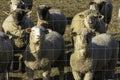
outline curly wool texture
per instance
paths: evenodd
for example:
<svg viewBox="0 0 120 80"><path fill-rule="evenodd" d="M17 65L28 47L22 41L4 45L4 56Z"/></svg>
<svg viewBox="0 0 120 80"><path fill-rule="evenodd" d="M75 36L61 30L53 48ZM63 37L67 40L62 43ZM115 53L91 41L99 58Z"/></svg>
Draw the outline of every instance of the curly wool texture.
<svg viewBox="0 0 120 80"><path fill-rule="evenodd" d="M83 28L90 28L95 30L96 31L96 35L101 33L105 33L106 31L105 24L102 19L97 17L97 18L95 17L100 15L100 13L98 11L89 9L87 10L86 10L75 15L73 19L72 18L71 29L71 33L74 32L78 32ZM73 37L73 41L75 42L75 37ZM91 22L93 23L88 23Z"/></svg>
<svg viewBox="0 0 120 80"><path fill-rule="evenodd" d="M41 41L39 45L35 45L32 41L34 40L30 40L30 44L27 46L26 51L25 53L28 55L24 55L25 63L27 67L33 70L37 69L38 67L43 69L49 66L48 64L50 64L54 63L54 61L58 59L58 58L61 54L65 54L63 53L64 51L63 52L64 48L64 41L61 35L60 36L57 32L51 31L50 33L46 34L45 41L43 38L42 43ZM29 37L33 37L35 36L31 36ZM37 65L36 63L37 60Z"/></svg>
<svg viewBox="0 0 120 80"><path fill-rule="evenodd" d="M27 42L26 41L25 37L26 33L25 35L24 30L26 28L30 28L34 26L34 25L31 19L26 16L24 17L23 22L21 25L16 24L14 18L13 19L13 14L12 14L8 16L4 21L2 25L2 27L4 31L6 34L9 34L14 38L12 39L14 47L19 48L20 48L26 45Z"/></svg>
<svg viewBox="0 0 120 80"><path fill-rule="evenodd" d="M83 28L86 27L85 22L90 22L91 19L92 19L92 15L94 18L95 16L99 16L100 14L98 11L89 9L82 12L81 12L75 15L74 17L71 24L71 29L72 29L72 32L79 32L81 30L81 28ZM94 26L92 28L95 28L97 30L97 32L104 33L106 30L105 30L105 25L103 21L97 18L94 20L94 23L91 24L97 24ZM86 23L87 25L90 25L89 23ZM81 17L82 14L84 17ZM86 18L87 15L89 18ZM91 28L90 26L88 28ZM90 15L91 17L89 17ZM91 19L90 19L91 18Z"/></svg>
<svg viewBox="0 0 120 80"><path fill-rule="evenodd" d="M73 54L71 56L70 60L70 64L72 68L72 70L78 73L79 74L87 74L87 72L91 72L91 76L89 76L85 77L87 76L83 77L88 79L86 80L92 80L93 73L96 71L104 71L108 70L109 72L109 70L113 72L112 76L114 73L114 71L116 64L118 56L119 49L119 45L117 41L116 42L115 38L108 34L103 33L103 34L98 35L92 38L92 41L86 46L88 47L81 48L81 46L85 45L85 43L81 44L80 42L81 40L77 36L75 45L81 45L79 46L75 46L75 50ZM75 77L74 76L75 80L79 80L80 77L82 80L82 76L78 75L80 76ZM73 75L75 75L74 72ZM90 71L94 71L92 72ZM108 66L110 67L107 67ZM102 79L102 76L101 77Z"/></svg>

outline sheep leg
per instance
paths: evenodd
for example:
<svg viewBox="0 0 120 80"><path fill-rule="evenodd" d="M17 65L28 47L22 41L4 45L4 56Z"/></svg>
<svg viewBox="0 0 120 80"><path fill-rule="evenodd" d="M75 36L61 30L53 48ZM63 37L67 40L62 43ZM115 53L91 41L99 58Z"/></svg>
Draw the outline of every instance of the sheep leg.
<svg viewBox="0 0 120 80"><path fill-rule="evenodd" d="M50 80L50 71L48 70L49 71L44 71L42 75L43 75L43 80Z"/></svg>
<svg viewBox="0 0 120 80"><path fill-rule="evenodd" d="M5 73L0 73L0 80L4 80Z"/></svg>
<svg viewBox="0 0 120 80"><path fill-rule="evenodd" d="M13 65L14 61L12 60L10 64L10 71L13 71Z"/></svg>
<svg viewBox="0 0 120 80"><path fill-rule="evenodd" d="M26 68L28 79L29 80L35 80L33 79L34 73L34 71L28 68Z"/></svg>
<svg viewBox="0 0 120 80"><path fill-rule="evenodd" d="M21 61L23 56L21 55L23 54L18 54L14 55L19 57L18 61L19 59L19 62L18 70L14 71L16 72L19 72L21 69L22 65L22 61Z"/></svg>
<svg viewBox="0 0 120 80"><path fill-rule="evenodd" d="M93 80L93 73L90 71L86 73L84 77L84 80Z"/></svg>
<svg viewBox="0 0 120 80"><path fill-rule="evenodd" d="M108 24L106 22L105 27L107 31L108 28Z"/></svg>
<svg viewBox="0 0 120 80"><path fill-rule="evenodd" d="M9 80L9 72L7 70L6 75L6 80Z"/></svg>
<svg viewBox="0 0 120 80"><path fill-rule="evenodd" d="M64 80L64 68L63 66L60 68L59 69L60 74L59 72L60 77L59 75L59 80Z"/></svg>
<svg viewBox="0 0 120 80"><path fill-rule="evenodd" d="M18 71L20 71L22 66L22 58L23 58L22 54L20 54L19 59L19 64Z"/></svg>
<svg viewBox="0 0 120 80"><path fill-rule="evenodd" d="M118 48L114 48L111 60L109 61L107 66L108 70L105 75L106 78L109 79L113 79L114 78L115 68L117 63L118 57Z"/></svg>
<svg viewBox="0 0 120 80"><path fill-rule="evenodd" d="M64 59L61 59L59 62L59 67L58 65L59 71L59 80L64 80L64 67L65 63Z"/></svg>
<svg viewBox="0 0 120 80"><path fill-rule="evenodd" d="M75 80L82 80L81 75L79 72L72 70L72 73Z"/></svg>
<svg viewBox="0 0 120 80"><path fill-rule="evenodd" d="M115 70L114 71L116 64L116 60L110 60L109 64L108 65L108 70L107 70L105 75L106 79L110 79L114 78L114 74Z"/></svg>

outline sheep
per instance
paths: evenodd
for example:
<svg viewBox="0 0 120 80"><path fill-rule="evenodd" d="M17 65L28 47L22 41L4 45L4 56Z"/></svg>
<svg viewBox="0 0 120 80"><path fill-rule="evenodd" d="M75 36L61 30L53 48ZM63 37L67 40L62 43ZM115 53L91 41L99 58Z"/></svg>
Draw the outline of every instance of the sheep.
<svg viewBox="0 0 120 80"><path fill-rule="evenodd" d="M47 30L42 26L39 27L35 26L34 27L26 29L26 32L30 32L29 44L27 45L24 55L24 59L26 67L26 69L28 76L29 79L27 80L33 80L34 72L37 69L42 69L44 71L42 75L43 75L43 79L45 80L49 80L50 75L51 65L52 64L57 60L59 61L60 76L60 80L63 80L63 76L64 70L63 71L64 66L63 68L64 62L64 48L65 46L63 38L60 34L56 32L51 30ZM57 59L59 58L60 60Z"/></svg>
<svg viewBox="0 0 120 80"><path fill-rule="evenodd" d="M5 19L2 25L2 27L5 33L8 34L9 34L14 37L13 41L17 41L17 39L19 39L26 37L24 36L25 34L24 33L24 29L29 27L33 27L34 25L34 24L31 19L26 16L26 12L24 10L18 9L16 10L10 15ZM20 42L21 43L17 42L14 42L14 45L19 48L23 47L26 41L24 42L25 41L21 42L21 40L19 40Z"/></svg>
<svg viewBox="0 0 120 80"><path fill-rule="evenodd" d="M28 34L26 34L24 30L26 29L24 28L33 27L34 25L31 19L26 16L26 12L24 10L20 9L17 9L13 11L12 14L9 15L4 21L2 25L2 28L6 34L10 34L8 35L12 37L12 42L14 50L14 55L15 53L16 57L19 52L21 55L22 51L24 51L28 42L27 37L28 39ZM20 65L19 68L18 70L20 70ZM19 57L20 59L23 57Z"/></svg>
<svg viewBox="0 0 120 80"><path fill-rule="evenodd" d="M39 26L40 21L43 20L47 22L48 22L48 26L46 26L46 27L58 32L59 33L62 35L64 34L66 25L67 25L67 18L66 17L61 10L57 9L54 9L48 6L44 5L39 5L38 8L38 13L37 11L38 15L38 20L37 25Z"/></svg>
<svg viewBox="0 0 120 80"><path fill-rule="evenodd" d="M23 9L25 9L27 12L28 17L30 17L32 10L31 12L33 4L33 0L11 0L10 3L10 13L9 14L18 8ZM5 11L5 13L6 13L6 12Z"/></svg>
<svg viewBox="0 0 120 80"><path fill-rule="evenodd" d="M8 69L8 66L10 63L12 59L13 52L12 43L11 45L11 40L7 38L9 37L4 33L0 31L0 80L4 80L8 80L8 76L7 75L6 79L4 79L5 75L6 72L8 75L7 71L8 73L7 67Z"/></svg>
<svg viewBox="0 0 120 80"><path fill-rule="evenodd" d="M11 12L17 9L18 7L23 9L24 8L26 7L22 5L24 4L21 3L21 0L11 0L10 3L10 12Z"/></svg>
<svg viewBox="0 0 120 80"><path fill-rule="evenodd" d="M106 33L103 33L96 36L92 37L93 33L90 29L84 28L82 28L78 33L74 32L73 35L74 36L76 36L76 41L74 47L75 48L73 53L70 58L70 67L71 65L73 75L75 80L93 80L94 74L101 72L102 72L102 75L99 75L99 78L96 80L105 80L103 79L106 75L106 78L112 78L113 76L116 64L118 58L119 46L118 42L116 41L114 37Z"/></svg>
<svg viewBox="0 0 120 80"><path fill-rule="evenodd" d="M103 16L99 14L96 10L92 10L88 9L89 10L86 10L75 15L73 19L72 18L71 28L72 32L76 32L80 30L82 27L86 27L95 29L100 33L105 33L106 31L104 22L101 20L103 17Z"/></svg>
<svg viewBox="0 0 120 80"><path fill-rule="evenodd" d="M103 19L106 24L106 28L108 28L108 24L109 24L111 20L113 7L112 2L111 0L92 0L94 1L90 2L90 9L97 10L103 15L104 15L104 18Z"/></svg>
<svg viewBox="0 0 120 80"><path fill-rule="evenodd" d="M73 19L72 18L71 29L71 33L74 32L79 32L79 30L82 30L80 29L85 27L95 29L96 33L96 35L100 33L105 33L106 31L105 24L102 19L103 19L103 16L99 14L100 13L95 10L87 9L89 10L86 10L75 15ZM74 41L75 41L73 36L72 38L72 42L74 46Z"/></svg>
<svg viewBox="0 0 120 80"><path fill-rule="evenodd" d="M11 12L17 9L18 8L24 9L31 10L33 5L33 0L11 0L10 3L10 12Z"/></svg>

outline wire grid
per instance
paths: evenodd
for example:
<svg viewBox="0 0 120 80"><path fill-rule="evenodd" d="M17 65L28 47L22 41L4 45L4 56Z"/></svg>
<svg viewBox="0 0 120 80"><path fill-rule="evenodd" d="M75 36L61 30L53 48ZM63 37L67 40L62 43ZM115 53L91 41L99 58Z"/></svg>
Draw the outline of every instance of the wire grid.
<svg viewBox="0 0 120 80"><path fill-rule="evenodd" d="M65 80L72 80L74 79L71 77L72 75L68 73L68 74L69 75L65 76ZM68 63L66 62L69 62L69 58L68 60L66 56L65 62L67 63L65 63L67 66ZM53 76L52 80L56 80L58 79L55 79ZM107 58L103 59L106 61L110 59L105 59ZM93 59L93 61L97 60L99 59ZM9 63L5 61L6 62L0 62L3 63ZM69 50L70 49L65 49L65 51ZM51 55L52 58L54 55ZM107 68L106 66L106 70L107 72ZM119 75L116 76L119 77ZM17 62L19 61L14 61ZM120 79L115 79L118 80ZM57 21L59 21L58 19ZM119 60L118 58L117 60ZM54 2L55 2L55 1L54 0ZM55 3L54 4L55 6ZM61 21L61 20L60 19L60 21ZM53 22L54 22L54 21L53 20ZM54 24L53 25L54 27ZM74 50L74 49L73 48L73 50ZM12 53L12 55L13 55L13 54ZM105 55L106 57L106 54ZM105 63L106 63L106 62L105 61ZM64 70L64 72L65 72L65 71ZM2 72L1 71L1 73L2 73ZM14 75L14 74L13 73L13 75ZM36 75L36 74L35 73L35 75ZM69 79L69 78L70 78L71 79ZM13 80L14 80L14 79L13 78Z"/></svg>

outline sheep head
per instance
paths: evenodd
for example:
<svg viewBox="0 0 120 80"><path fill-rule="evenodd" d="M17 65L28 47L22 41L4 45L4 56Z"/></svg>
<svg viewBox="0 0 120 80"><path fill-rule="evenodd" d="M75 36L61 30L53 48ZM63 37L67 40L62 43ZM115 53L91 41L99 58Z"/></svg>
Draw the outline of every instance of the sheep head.
<svg viewBox="0 0 120 80"><path fill-rule="evenodd" d="M78 15L81 16L79 17L84 16L83 19L84 17L84 24L86 28L89 28L96 29L97 25L99 21L99 20L105 18L101 15L97 15L93 13L92 15L92 13L90 14L85 16L83 15Z"/></svg>
<svg viewBox="0 0 120 80"><path fill-rule="evenodd" d="M25 10L19 9L17 9L13 11L12 14L14 20L17 25L19 25L23 22L22 21L24 18L27 12Z"/></svg>
<svg viewBox="0 0 120 80"><path fill-rule="evenodd" d="M35 26L31 28L27 28L26 31L26 32L30 33L30 42L32 42L34 44L38 44L42 43L45 39L45 35L48 33L48 29L47 31L43 26L39 27Z"/></svg>
<svg viewBox="0 0 120 80"><path fill-rule="evenodd" d="M45 20L46 18L46 16L48 12L51 7L44 5L39 5L37 9L37 14L39 19Z"/></svg>
<svg viewBox="0 0 120 80"><path fill-rule="evenodd" d="M91 2L89 3L90 9L95 10L99 10L98 4L95 2Z"/></svg>
<svg viewBox="0 0 120 80"><path fill-rule="evenodd" d="M17 8L24 9L25 9L25 3L21 0L12 0L10 1L11 11L13 11L17 9Z"/></svg>

